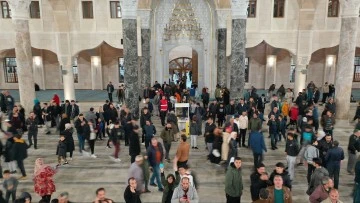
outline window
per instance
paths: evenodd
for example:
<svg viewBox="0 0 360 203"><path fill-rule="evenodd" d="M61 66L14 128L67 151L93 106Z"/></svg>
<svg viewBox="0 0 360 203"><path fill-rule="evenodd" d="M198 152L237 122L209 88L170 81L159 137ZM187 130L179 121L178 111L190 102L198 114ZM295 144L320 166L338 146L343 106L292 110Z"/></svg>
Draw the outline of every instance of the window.
<svg viewBox="0 0 360 203"><path fill-rule="evenodd" d="M30 8L30 18L32 18L39 19L40 17L40 10L39 1L31 1Z"/></svg>
<svg viewBox="0 0 360 203"><path fill-rule="evenodd" d="M4 61L4 70L5 82L8 83L16 83L18 82L17 69L16 58L12 57L13 58L5 58Z"/></svg>
<svg viewBox="0 0 360 203"><path fill-rule="evenodd" d="M93 17L93 2L91 1L82 1L82 5L83 17L85 19L92 19Z"/></svg>
<svg viewBox="0 0 360 203"><path fill-rule="evenodd" d="M118 1L110 1L110 10L111 18L121 18L121 11L120 2Z"/></svg>
<svg viewBox="0 0 360 203"><path fill-rule="evenodd" d="M74 83L78 83L79 76L78 67L78 59L75 57L73 61L73 65L72 70L73 68L73 73Z"/></svg>
<svg viewBox="0 0 360 203"><path fill-rule="evenodd" d="M328 17L338 17L339 11L339 0L329 0L328 9Z"/></svg>
<svg viewBox="0 0 360 203"><path fill-rule="evenodd" d="M5 18L11 18L11 10L7 1L1 1L0 4L1 2L2 17Z"/></svg>
<svg viewBox="0 0 360 203"><path fill-rule="evenodd" d="M246 57L245 60L245 74L244 79L245 77L245 83L248 83L249 81L249 57Z"/></svg>
<svg viewBox="0 0 360 203"><path fill-rule="evenodd" d="M124 64L124 59L125 58L122 57L118 58L119 70L119 83L124 83L124 75L125 71Z"/></svg>
<svg viewBox="0 0 360 203"><path fill-rule="evenodd" d="M295 73L296 65L294 57L291 58L290 69L290 78L289 76L290 80L290 83L294 83L295 81Z"/></svg>
<svg viewBox="0 0 360 203"><path fill-rule="evenodd" d="M360 82L360 56L355 56L354 67L354 77L353 82Z"/></svg>
<svg viewBox="0 0 360 203"><path fill-rule="evenodd" d="M248 17L251 18L255 18L256 16L256 8L257 0L250 0L248 6L248 11L247 9L248 15Z"/></svg>
<svg viewBox="0 0 360 203"><path fill-rule="evenodd" d="M273 17L277 18L282 17L284 17L285 1L286 0L274 0L274 10Z"/></svg>

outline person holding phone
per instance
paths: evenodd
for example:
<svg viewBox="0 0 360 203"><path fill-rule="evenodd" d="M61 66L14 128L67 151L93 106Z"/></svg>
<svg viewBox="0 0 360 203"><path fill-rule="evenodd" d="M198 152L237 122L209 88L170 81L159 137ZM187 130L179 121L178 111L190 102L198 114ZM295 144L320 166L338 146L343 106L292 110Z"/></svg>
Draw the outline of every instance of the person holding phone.
<svg viewBox="0 0 360 203"><path fill-rule="evenodd" d="M195 188L194 187L190 185L190 182L188 177L183 177L181 180L181 184L177 187L175 189L173 193L172 200L172 202L189 203L198 203L199 201L199 197Z"/></svg>

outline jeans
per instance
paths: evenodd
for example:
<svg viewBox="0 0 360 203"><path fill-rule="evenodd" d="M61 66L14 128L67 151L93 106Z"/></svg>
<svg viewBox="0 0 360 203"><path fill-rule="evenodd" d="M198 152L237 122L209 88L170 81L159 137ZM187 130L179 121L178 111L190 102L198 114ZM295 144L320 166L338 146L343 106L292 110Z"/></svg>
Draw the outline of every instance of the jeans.
<svg viewBox="0 0 360 203"><path fill-rule="evenodd" d="M112 94L114 93L108 93L108 97L110 102L113 102Z"/></svg>
<svg viewBox="0 0 360 203"><path fill-rule="evenodd" d="M120 143L113 143L115 150L114 152L114 156L117 160L118 156L120 149Z"/></svg>
<svg viewBox="0 0 360 203"><path fill-rule="evenodd" d="M313 164L308 163L307 176L307 181L309 185L310 182L312 173L314 172L315 168L315 166L311 165Z"/></svg>
<svg viewBox="0 0 360 203"><path fill-rule="evenodd" d="M226 195L226 203L240 203L241 201L241 196L237 197L233 197L227 194Z"/></svg>
<svg viewBox="0 0 360 203"><path fill-rule="evenodd" d="M277 138L278 134L270 134L271 140L271 147L274 148L276 147L277 142Z"/></svg>
<svg viewBox="0 0 360 203"><path fill-rule="evenodd" d="M84 151L85 140L84 136L80 134L76 135L78 136L79 150L79 151L81 154L83 149Z"/></svg>
<svg viewBox="0 0 360 203"><path fill-rule="evenodd" d="M150 184L155 184L155 177L156 179L157 185L160 190L162 187L160 176L160 169L159 164L154 165L156 166L152 166L153 170L153 173L150 179Z"/></svg>
<svg viewBox="0 0 360 203"><path fill-rule="evenodd" d="M241 146L245 146L245 142L246 134L247 129L240 129L239 142L239 147L241 147L240 143L243 145Z"/></svg>
<svg viewBox="0 0 360 203"><path fill-rule="evenodd" d="M199 135L191 135L191 147L197 147L197 136Z"/></svg>
<svg viewBox="0 0 360 203"><path fill-rule="evenodd" d="M8 203L10 199L10 195L13 201L14 202L16 198L16 190L14 191L6 191L6 193L5 198L7 203Z"/></svg>
<svg viewBox="0 0 360 203"><path fill-rule="evenodd" d="M259 166L260 162L261 164L263 160L263 155L262 154L254 153L253 152L254 162L254 168L256 168L258 164Z"/></svg>
<svg viewBox="0 0 360 203"><path fill-rule="evenodd" d="M148 138L146 136L145 140L145 144L146 152L150 144L152 137Z"/></svg>
<svg viewBox="0 0 360 203"><path fill-rule="evenodd" d="M329 173L329 177L332 178L333 178L334 182L334 188L337 189L338 189L339 181L340 165L339 166L333 165L331 165L327 167Z"/></svg>
<svg viewBox="0 0 360 203"><path fill-rule="evenodd" d="M91 154L94 154L95 140L88 140L89 146L90 146Z"/></svg>
<svg viewBox="0 0 360 203"><path fill-rule="evenodd" d="M169 157L169 153L171 146L171 142L164 142L164 146L166 154L165 152L165 159L171 159Z"/></svg>
<svg viewBox="0 0 360 203"><path fill-rule="evenodd" d="M206 143L209 153L209 156L212 152L213 148L213 143Z"/></svg>
<svg viewBox="0 0 360 203"><path fill-rule="evenodd" d="M289 171L290 179L292 180L294 179L295 169L296 160L296 156L291 156L287 155L286 160L287 158L288 173Z"/></svg>
<svg viewBox="0 0 360 203"><path fill-rule="evenodd" d="M347 168L347 172L351 173L355 170L354 169L357 159L357 157L356 153L354 154L348 151L348 161Z"/></svg>
<svg viewBox="0 0 360 203"><path fill-rule="evenodd" d="M166 113L168 112L164 111L160 111L160 115L161 121L162 126L165 126L165 121Z"/></svg>
<svg viewBox="0 0 360 203"><path fill-rule="evenodd" d="M26 176L26 174L24 166L23 160L16 160L17 162L17 164L22 174L22 176Z"/></svg>
<svg viewBox="0 0 360 203"><path fill-rule="evenodd" d="M34 138L34 147L37 148L37 132L30 132L29 130L28 136L28 140L30 145L33 145L32 138Z"/></svg>

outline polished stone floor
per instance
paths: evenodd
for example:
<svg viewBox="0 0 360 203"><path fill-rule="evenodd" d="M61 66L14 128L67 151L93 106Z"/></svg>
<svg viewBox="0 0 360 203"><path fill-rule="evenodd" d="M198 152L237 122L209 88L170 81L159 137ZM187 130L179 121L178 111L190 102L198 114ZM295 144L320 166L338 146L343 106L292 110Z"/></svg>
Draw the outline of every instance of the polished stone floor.
<svg viewBox="0 0 360 203"><path fill-rule="evenodd" d="M106 149L106 141L97 141L95 149L96 159L85 156L80 156L77 149L74 154L74 158L69 165L60 167L55 177L55 181L57 189L54 197L65 191L69 192L71 201L78 203L92 202L95 197L95 190L100 187L106 188L107 192L107 197L112 199L116 202L124 202L123 197L123 192L126 186L127 175L130 162L130 158L128 155L128 149L122 142L120 156L122 161L118 163L113 162L108 156L112 154L113 149ZM206 154L204 140L201 135L198 140L199 150L191 150L190 160L189 161L192 168L197 173L200 184L200 188L198 192L200 197L200 202L207 203L213 202L216 203L225 202L224 187L224 168L214 165L206 161ZM43 129L40 129L38 150L29 149L29 158L25 160L25 165L28 175L27 180L21 180L18 189L18 195L23 191L31 192L36 203L40 198L33 191L32 173L33 173L35 159L41 157L45 159L46 163L55 166L57 162L57 158L55 154L58 137L56 134L46 135L43 133ZM240 147L239 154L243 160L243 172L244 190L242 202L251 202L250 193L250 177L253 160L251 150ZM293 202L298 203L308 202L308 197L305 193L307 187L306 178L306 169L304 166L296 167L296 177L293 183ZM354 176L348 175L345 169L348 160L345 159L342 164L340 179L340 198L343 202L352 203L351 195ZM264 162L267 167L267 172L271 173L276 163L280 161L285 162L284 147L284 141L278 144L279 150L274 151L270 150L266 153ZM352 131L352 126L338 127L334 130L335 139L339 140L342 148L346 149L348 138ZM141 196L142 202L161 202L161 193L157 191L157 188L149 187L152 192ZM91 106L97 106L101 103L80 103L81 110L86 110ZM155 116L154 121L158 131L158 136L162 129L159 119ZM172 173L172 164L165 164L165 173ZM178 143L173 143L170 154L174 156ZM267 146L270 146L270 140L266 139ZM77 139L74 134L74 138L77 145ZM142 151L146 150L142 144ZM14 176L20 177L19 173Z"/></svg>

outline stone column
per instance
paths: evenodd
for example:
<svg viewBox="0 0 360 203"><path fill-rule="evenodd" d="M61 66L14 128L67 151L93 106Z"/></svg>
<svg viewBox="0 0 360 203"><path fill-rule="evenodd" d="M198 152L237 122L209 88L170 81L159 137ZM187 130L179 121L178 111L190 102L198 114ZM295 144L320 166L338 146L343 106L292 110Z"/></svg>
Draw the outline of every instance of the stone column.
<svg viewBox="0 0 360 203"><path fill-rule="evenodd" d="M123 32L124 62L125 72L124 76L125 80L126 94L125 102L134 116L137 117L139 116L139 88L138 71L139 61L137 46L137 10L138 0L122 0L122 20Z"/></svg>
<svg viewBox="0 0 360 203"><path fill-rule="evenodd" d="M301 89L305 89L306 85L306 81L307 67L310 61L310 56L298 56L296 61L295 78L295 83L294 94L295 98L299 95L297 94L303 90Z"/></svg>
<svg viewBox="0 0 360 203"><path fill-rule="evenodd" d="M72 58L71 56L58 56L59 62L60 65L62 69L62 73L64 90L64 100L70 100L68 101L75 100L76 100L75 93L75 89L74 82Z"/></svg>
<svg viewBox="0 0 360 203"><path fill-rule="evenodd" d="M342 12L341 21L340 40L339 47L337 68L336 72L335 89L336 89L335 94L336 104L337 108L336 113L336 118L342 120L348 120L349 116L350 104L350 99L351 95L352 85L354 70L354 61L357 38L357 31L359 14L360 0L340 0Z"/></svg>
<svg viewBox="0 0 360 203"><path fill-rule="evenodd" d="M227 64L227 57L226 53L227 45L227 19L230 14L231 16L231 10L228 10L220 9L216 11L217 15L218 28L216 32L217 32L217 62L217 84L219 84L222 86L227 86L227 75L228 71Z"/></svg>
<svg viewBox="0 0 360 203"><path fill-rule="evenodd" d="M231 71L230 84L230 97L234 99L238 99L243 97L243 92L245 84L245 74L246 40L246 28L247 8L248 2L245 0L232 0L232 19L231 52L231 68L230 73Z"/></svg>
<svg viewBox="0 0 360 203"><path fill-rule="evenodd" d="M92 83L92 89L95 90L103 90L103 84L102 73L102 69L101 56L91 56L91 65Z"/></svg>
<svg viewBox="0 0 360 203"><path fill-rule="evenodd" d="M151 15L150 14L150 10L146 9L141 9L143 10L138 10L138 14L140 15L141 25L141 46L142 52L141 50L142 56L141 54L140 76L140 93L145 87L149 87L151 84L151 80L150 59L151 59L150 52L151 31L150 28L150 19Z"/></svg>
<svg viewBox="0 0 360 203"><path fill-rule="evenodd" d="M12 20L15 32L16 37L15 42L15 50L17 66L17 71L19 84L20 102L24 108L26 113L29 113L33 108L33 101L36 97L34 85L33 71L32 67L33 61L32 54L30 37L29 28L29 8L31 1L29 0L8 0L9 5L11 9L12 16Z"/></svg>

